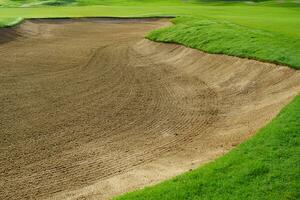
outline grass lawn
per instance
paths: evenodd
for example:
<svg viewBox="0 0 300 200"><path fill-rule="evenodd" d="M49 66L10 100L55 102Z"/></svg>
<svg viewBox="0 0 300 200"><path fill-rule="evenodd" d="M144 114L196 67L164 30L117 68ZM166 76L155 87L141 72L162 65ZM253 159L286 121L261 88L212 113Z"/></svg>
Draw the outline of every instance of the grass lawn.
<svg viewBox="0 0 300 200"><path fill-rule="evenodd" d="M254 3L194 3L197 1L186 2L171 0L145 0L141 1L133 0L106 0L102 1L90 0L70 0L66 1L58 0L43 1L33 0L20 1L0 0L0 27L9 26L19 22L23 18L90 17L102 16L123 17L172 16L181 16L173 19L173 26L151 32L147 37L152 40L166 42L174 42L211 53L221 53L235 56L252 58L260 60L283 64L298 69L300 68L300 4L291 3L281 4L272 2ZM274 120L248 141L242 144L226 155L198 169L157 185L122 196L116 199L137 199L141 200L162 199L231 199L272 199L285 200L300 199L300 95L275 118Z"/></svg>
<svg viewBox="0 0 300 200"><path fill-rule="evenodd" d="M286 65L296 68L300 68L300 41L298 38L290 37L286 35L278 33L245 27L226 21L220 21L187 17L179 17L172 20L176 25L170 27L151 32L147 37L148 38L155 41L179 43L189 47L211 53L233 55L233 56L244 57Z"/></svg>
<svg viewBox="0 0 300 200"><path fill-rule="evenodd" d="M158 185L133 192L117 198L115 200L184 200L243 200L247 199L252 200L256 199L285 200L295 200L300 199L300 101L300 94L285 108L281 112L274 120L261 130L253 137L237 147L229 153L222 157L193 171L164 182Z"/></svg>

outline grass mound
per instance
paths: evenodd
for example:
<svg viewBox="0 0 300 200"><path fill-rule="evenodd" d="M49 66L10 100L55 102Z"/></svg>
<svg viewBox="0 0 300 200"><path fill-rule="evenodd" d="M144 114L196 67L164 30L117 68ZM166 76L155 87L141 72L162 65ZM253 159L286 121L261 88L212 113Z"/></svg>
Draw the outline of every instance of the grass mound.
<svg viewBox="0 0 300 200"><path fill-rule="evenodd" d="M20 17L16 18L0 18L0 28L2 27L6 27L13 26L19 23L24 19Z"/></svg>
<svg viewBox="0 0 300 200"><path fill-rule="evenodd" d="M159 199L164 200L195 200L199 199L204 200L222 200L227 199L234 200L247 199L251 200L255 199L290 200L295 200L300 198L300 156L300 94L286 107L281 112L275 119L264 128L260 130L258 134L236 148L226 155L198 169L152 187L127 194L115 199L120 200L134 199L143 200L155 200Z"/></svg>
<svg viewBox="0 0 300 200"><path fill-rule="evenodd" d="M187 17L179 17L173 20L174 26L169 27L151 32L148 36L148 38L155 41L179 43L189 47L201 50L206 52L220 54L225 54L234 56L250 58L262 61L266 61L290 66L299 69L300 67L300 40L282 34L255 29L250 29L250 28L234 24L229 22Z"/></svg>

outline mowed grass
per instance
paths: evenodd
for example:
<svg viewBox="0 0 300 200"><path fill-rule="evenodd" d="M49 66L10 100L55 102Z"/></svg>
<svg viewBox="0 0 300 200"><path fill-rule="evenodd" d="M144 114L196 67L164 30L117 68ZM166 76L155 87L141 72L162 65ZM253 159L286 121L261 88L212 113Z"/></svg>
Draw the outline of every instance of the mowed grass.
<svg viewBox="0 0 300 200"><path fill-rule="evenodd" d="M164 5L179 5L184 3L184 1L172 0L0 0L0 6L5 7L30 7L51 6L68 6L72 5L81 6L102 5L109 5L107 6L116 5L126 5L124 6L133 5L143 5L147 4ZM195 0L196 3L197 0Z"/></svg>
<svg viewBox="0 0 300 200"><path fill-rule="evenodd" d="M297 69L300 68L300 40L297 38L290 37L286 35L242 26L226 21L220 21L186 17L180 17L173 20L174 26L151 32L147 37L148 38L155 41L177 43L207 52L211 53L233 55L233 56L244 57L286 65L293 67Z"/></svg>
<svg viewBox="0 0 300 200"><path fill-rule="evenodd" d="M299 27L300 23L300 2L298 6L287 6L281 7L276 4L259 4L249 5L245 3L232 3L228 4L224 3L215 4L197 3L188 1L172 0L156 0L152 1L148 0L107 0L103 1L89 0L80 0L81 4L86 6L75 6L72 4L65 4L69 6L46 6L30 7L16 8L0 7L0 18L11 18L15 17L32 18L65 17L84 17L119 16L124 17L147 16L182 16L205 17L209 19L221 20L225 20L244 26L252 28L287 34L287 35L300 37ZM96 1L97 3L106 5L94 5ZM24 1L16 1L20 3ZM41 2L36 0L35 2Z"/></svg>
<svg viewBox="0 0 300 200"><path fill-rule="evenodd" d="M236 148L224 156L202 167L152 187L130 193L114 199L119 200L201 200L257 200L267 199L274 200L295 200L300 199L300 115L300 94L286 107L281 112L274 120L261 130L253 137Z"/></svg>

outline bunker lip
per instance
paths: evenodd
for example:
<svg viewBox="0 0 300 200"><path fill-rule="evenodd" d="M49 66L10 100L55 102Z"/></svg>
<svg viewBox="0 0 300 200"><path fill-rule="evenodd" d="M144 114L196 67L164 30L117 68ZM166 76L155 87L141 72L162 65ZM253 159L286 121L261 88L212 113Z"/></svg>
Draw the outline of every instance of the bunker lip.
<svg viewBox="0 0 300 200"><path fill-rule="evenodd" d="M112 17L108 16L98 17L64 17L42 18L27 18L16 24L12 26L4 27L0 27L0 44L6 43L17 39L20 37L23 37L27 35L27 33L23 31L22 26L28 22L37 23L59 24L62 23L83 22L89 22L110 23L129 23L148 22L152 22L160 20L169 20L175 18L175 16L169 16L165 15L167 16L154 16L142 17L144 16L138 17Z"/></svg>
<svg viewBox="0 0 300 200"><path fill-rule="evenodd" d="M0 44L12 41L18 37L18 34L16 30L15 32L15 28L7 27L9 28L0 28Z"/></svg>
<svg viewBox="0 0 300 200"><path fill-rule="evenodd" d="M161 20L169 20L175 18L174 16L156 16L142 17L144 16L138 17L112 17L106 16L108 17L103 16L105 17L63 17L43 18L30 18L26 19L26 21L37 22L56 23L55 24L61 23L80 22L95 22L106 23L104 22L111 23L123 23L130 22L128 23L137 22L151 22Z"/></svg>
<svg viewBox="0 0 300 200"><path fill-rule="evenodd" d="M153 43L143 38L148 31L171 24L167 19L143 20L119 22L77 19L67 20L34 20L28 20L12 29L6 29L1 34L13 39L0 45L0 105L2 109L0 119L0 128L2 132L0 140L0 184L4 187L0 192L0 199L22 199L26 198L45 199L106 199L118 194L161 181L194 168L223 154L254 134L260 128L272 119L300 90L300 75L299 71L277 65L222 55L212 55L174 44Z"/></svg>

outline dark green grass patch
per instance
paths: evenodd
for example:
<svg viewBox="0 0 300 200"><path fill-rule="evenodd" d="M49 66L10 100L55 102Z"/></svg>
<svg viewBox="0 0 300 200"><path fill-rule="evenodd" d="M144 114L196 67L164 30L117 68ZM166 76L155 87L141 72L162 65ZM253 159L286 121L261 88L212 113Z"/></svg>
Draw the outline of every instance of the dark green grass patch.
<svg viewBox="0 0 300 200"><path fill-rule="evenodd" d="M236 148L226 155L204 166L192 171L155 186L136 191L117 198L117 200L184 200L252 200L256 199L281 200L293 200L300 199L300 94L286 107L281 112L274 120L261 130L253 137Z"/></svg>
<svg viewBox="0 0 300 200"><path fill-rule="evenodd" d="M229 22L187 17L180 17L173 20L174 26L169 27L151 32L147 37L152 40L163 42L170 42L182 44L189 47L201 50L206 52L220 54L224 54L241 57L245 57L263 61L274 62L272 63L287 65L299 69L300 67L300 39L277 33L254 29L234 24Z"/></svg>

